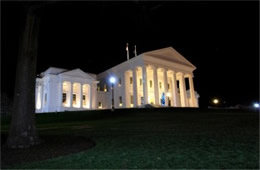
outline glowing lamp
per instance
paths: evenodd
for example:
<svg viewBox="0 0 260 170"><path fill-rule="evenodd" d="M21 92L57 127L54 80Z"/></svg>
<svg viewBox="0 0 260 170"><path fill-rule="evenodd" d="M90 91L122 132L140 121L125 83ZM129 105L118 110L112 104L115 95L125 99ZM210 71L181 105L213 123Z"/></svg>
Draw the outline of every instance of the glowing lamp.
<svg viewBox="0 0 260 170"><path fill-rule="evenodd" d="M214 99L213 102L214 104L218 104L219 102L219 100L218 99Z"/></svg>
<svg viewBox="0 0 260 170"><path fill-rule="evenodd" d="M116 81L115 77L110 77L109 82L110 80L110 83L114 84Z"/></svg>
<svg viewBox="0 0 260 170"><path fill-rule="evenodd" d="M254 108L259 108L259 103L254 103Z"/></svg>

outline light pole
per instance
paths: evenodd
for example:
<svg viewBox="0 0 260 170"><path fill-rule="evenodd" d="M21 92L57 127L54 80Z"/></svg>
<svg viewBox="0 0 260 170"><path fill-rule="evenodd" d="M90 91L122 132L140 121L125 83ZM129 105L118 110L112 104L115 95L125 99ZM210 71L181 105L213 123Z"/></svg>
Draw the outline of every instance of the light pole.
<svg viewBox="0 0 260 170"><path fill-rule="evenodd" d="M112 106L111 110L114 111L114 84L116 81L115 77L110 77L110 79L109 80L112 86Z"/></svg>

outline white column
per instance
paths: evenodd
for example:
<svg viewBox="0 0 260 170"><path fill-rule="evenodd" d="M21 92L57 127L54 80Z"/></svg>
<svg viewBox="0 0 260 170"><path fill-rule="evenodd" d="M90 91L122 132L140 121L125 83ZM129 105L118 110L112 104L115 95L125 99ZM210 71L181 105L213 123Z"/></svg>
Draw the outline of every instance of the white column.
<svg viewBox="0 0 260 170"><path fill-rule="evenodd" d="M63 81L60 81L60 83L58 87L59 89L59 94L60 92L59 97L59 101L58 104L59 102L58 109L56 110L60 111L61 111L61 110L63 107Z"/></svg>
<svg viewBox="0 0 260 170"><path fill-rule="evenodd" d="M125 106L126 108L130 107L130 101L129 88L130 86L129 73L127 70L124 75L125 77L124 76L125 82Z"/></svg>
<svg viewBox="0 0 260 170"><path fill-rule="evenodd" d="M190 94L191 99L192 103L192 107L197 107L197 102L196 101L194 87L192 75L188 75L189 80Z"/></svg>
<svg viewBox="0 0 260 170"><path fill-rule="evenodd" d="M185 81L183 73L181 73L180 76L180 89L181 103L182 108L183 107L187 107L187 102L186 104L187 99L187 95Z"/></svg>
<svg viewBox="0 0 260 170"><path fill-rule="evenodd" d="M96 90L96 86L95 82L92 82L90 85L89 91L90 91L89 105L90 107L88 108L93 109L97 108L96 107L96 95L95 97L96 92L97 88ZM108 86L107 87L108 89Z"/></svg>
<svg viewBox="0 0 260 170"><path fill-rule="evenodd" d="M155 101L155 105L159 105L159 101L158 86L158 76L157 67L153 66L153 72L154 86L154 93Z"/></svg>
<svg viewBox="0 0 260 170"><path fill-rule="evenodd" d="M164 84L164 88L165 98L165 106L168 106L168 99L167 95L168 89L168 83L167 70L165 69L163 69Z"/></svg>
<svg viewBox="0 0 260 170"><path fill-rule="evenodd" d="M80 103L79 108L82 108L82 90L83 92L82 88L82 84L80 82L79 85L79 103L80 101L79 105Z"/></svg>
<svg viewBox="0 0 260 170"><path fill-rule="evenodd" d="M137 106L139 106L141 102L140 99L139 93L140 89L140 84L139 86L140 80L140 76L138 76L138 72L140 71L138 66L137 68L136 66L136 100Z"/></svg>
<svg viewBox="0 0 260 170"><path fill-rule="evenodd" d="M70 89L70 107L72 108L73 107L72 102L73 104L73 82L70 82L70 86L71 84Z"/></svg>
<svg viewBox="0 0 260 170"><path fill-rule="evenodd" d="M135 67L132 72L133 72L133 91L134 103L134 107L137 107L137 96L138 98L137 84L138 80L137 82L136 69Z"/></svg>
<svg viewBox="0 0 260 170"><path fill-rule="evenodd" d="M144 104L148 104L148 89L147 84L148 86L147 77L148 79L147 72L147 67L145 64L142 68L142 73L143 87L143 92Z"/></svg>
<svg viewBox="0 0 260 170"><path fill-rule="evenodd" d="M177 86L176 74L177 73L173 72L172 81L172 94L173 106L178 107L179 105L179 99L178 95Z"/></svg>

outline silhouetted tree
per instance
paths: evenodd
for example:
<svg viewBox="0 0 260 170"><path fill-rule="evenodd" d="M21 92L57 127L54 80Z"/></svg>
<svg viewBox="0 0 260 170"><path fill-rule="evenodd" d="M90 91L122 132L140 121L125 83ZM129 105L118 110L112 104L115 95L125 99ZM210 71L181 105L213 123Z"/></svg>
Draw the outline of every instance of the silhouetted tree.
<svg viewBox="0 0 260 170"><path fill-rule="evenodd" d="M24 29L20 41L18 57L17 61L14 99L13 114L12 112L11 125L9 131L9 135L7 141L7 146L11 148L25 148L29 147L33 145L39 144L39 140L35 125L35 84L36 68L36 64L38 44L38 40L39 24L40 24L39 17L35 12L38 7L39 9L39 4L35 5L30 4L26 6L26 21Z"/></svg>

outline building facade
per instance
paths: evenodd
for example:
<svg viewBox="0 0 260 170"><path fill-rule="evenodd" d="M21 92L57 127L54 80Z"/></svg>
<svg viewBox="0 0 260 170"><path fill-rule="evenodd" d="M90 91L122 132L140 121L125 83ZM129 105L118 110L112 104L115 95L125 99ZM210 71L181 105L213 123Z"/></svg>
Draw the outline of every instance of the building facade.
<svg viewBox="0 0 260 170"><path fill-rule="evenodd" d="M115 108L122 108L143 107L147 104L158 106L181 107L198 107L198 101L199 95L195 92L193 82L193 71L197 68L171 47L161 49L143 53L103 72L99 74L86 73L79 69L69 70L51 67L40 75L36 80L36 112L54 112L91 109L110 109L112 106L112 100L113 98ZM112 76L116 80L113 84L113 91L112 84L109 80Z"/></svg>

